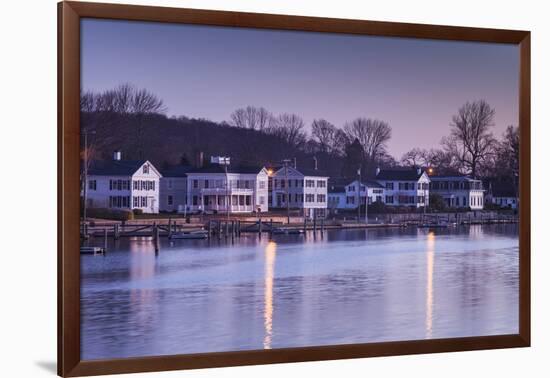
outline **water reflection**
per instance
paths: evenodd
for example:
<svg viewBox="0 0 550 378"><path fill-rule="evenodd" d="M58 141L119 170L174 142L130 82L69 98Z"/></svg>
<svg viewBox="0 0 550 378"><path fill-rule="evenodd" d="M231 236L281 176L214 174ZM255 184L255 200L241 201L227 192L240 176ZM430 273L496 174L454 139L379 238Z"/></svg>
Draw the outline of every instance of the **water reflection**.
<svg viewBox="0 0 550 378"><path fill-rule="evenodd" d="M426 297L426 338L432 338L433 314L433 285L434 263L435 241L435 234L432 230L427 235L426 251L427 261L427 274Z"/></svg>
<svg viewBox="0 0 550 378"><path fill-rule="evenodd" d="M277 245L274 241L270 241L267 245L265 251L265 278L264 307L264 317L265 335L263 345L265 349L271 349L272 334L273 326L273 294L274 274L276 253Z"/></svg>
<svg viewBox="0 0 550 378"><path fill-rule="evenodd" d="M477 226L430 230L411 228L356 230L328 230L322 235L274 235L271 242L265 236L260 240L256 234L243 235L233 241L224 239L169 241L163 238L159 255L155 257L154 246L149 240L110 240L106 256L81 255L81 356L84 360L158 355L284 348L325 345L503 334L513 334L518 332L518 242L516 225ZM103 240L92 239L88 242L103 245Z"/></svg>

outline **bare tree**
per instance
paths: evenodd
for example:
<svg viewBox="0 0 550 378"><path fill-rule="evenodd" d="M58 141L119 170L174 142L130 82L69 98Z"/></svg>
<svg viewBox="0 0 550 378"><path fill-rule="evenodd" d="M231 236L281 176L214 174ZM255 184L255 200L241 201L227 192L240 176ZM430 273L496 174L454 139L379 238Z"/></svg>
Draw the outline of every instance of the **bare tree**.
<svg viewBox="0 0 550 378"><path fill-rule="evenodd" d="M344 129L349 139L353 140L357 139L364 149L365 159L370 162L374 162L381 156L386 153L387 142L391 139L391 127L385 122L376 119L358 118L345 124Z"/></svg>
<svg viewBox="0 0 550 378"><path fill-rule="evenodd" d="M230 116L230 124L233 126L243 128L247 128L255 130L264 131L268 125L269 120L271 115L264 107L258 107L248 106L245 108L240 108L234 111Z"/></svg>
<svg viewBox="0 0 550 378"><path fill-rule="evenodd" d="M270 123L267 131L271 134L283 140L293 147L297 148L303 146L306 142L307 136L304 130L305 124L301 117L295 114L284 113L275 118L273 116L270 120Z"/></svg>
<svg viewBox="0 0 550 378"><path fill-rule="evenodd" d="M335 139L338 129L334 125L327 121L323 119L319 119L312 122L311 130L311 134L314 141L318 143L319 149L322 152L332 152L335 146Z"/></svg>
<svg viewBox="0 0 550 378"><path fill-rule="evenodd" d="M425 166L423 167L430 165L430 151L424 149L418 148L414 148L406 153L402 156L400 163L405 166L410 166L414 167Z"/></svg>
<svg viewBox="0 0 550 378"><path fill-rule="evenodd" d="M128 108L135 118L136 120L136 134L135 132L137 150L139 158L143 160L144 150L144 143L145 141L143 129L144 126L143 121L147 115L164 113L166 110L162 100L154 94L145 89L136 89L130 86L128 96L129 101ZM125 98L126 94L121 94L118 98L120 99ZM115 95L115 103L117 98Z"/></svg>
<svg viewBox="0 0 550 378"><path fill-rule="evenodd" d="M453 116L451 124L451 135L442 141L445 150L453 156L458 162L462 171L471 175L477 177L480 164L492 154L496 145L496 141L491 132L495 111L485 100L479 100L472 103L468 102L461 107L456 115Z"/></svg>

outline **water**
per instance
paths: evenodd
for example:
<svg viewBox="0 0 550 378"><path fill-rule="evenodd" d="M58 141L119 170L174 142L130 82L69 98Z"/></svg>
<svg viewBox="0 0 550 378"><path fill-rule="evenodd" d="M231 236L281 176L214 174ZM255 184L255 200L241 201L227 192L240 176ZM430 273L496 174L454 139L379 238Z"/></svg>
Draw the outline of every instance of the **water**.
<svg viewBox="0 0 550 378"><path fill-rule="evenodd" d="M155 257L152 241L123 239L111 243L107 256L81 255L81 347L83 360L115 358L341 344L518 333L518 231L516 225L476 226L436 230L418 229L334 230L316 234L266 237L249 234L232 242L224 239L163 241L159 256Z"/></svg>

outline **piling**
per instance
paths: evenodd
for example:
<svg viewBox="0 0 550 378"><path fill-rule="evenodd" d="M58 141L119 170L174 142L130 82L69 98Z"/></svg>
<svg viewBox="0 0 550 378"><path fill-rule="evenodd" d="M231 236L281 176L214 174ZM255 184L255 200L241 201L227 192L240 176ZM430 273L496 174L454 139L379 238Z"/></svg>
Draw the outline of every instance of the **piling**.
<svg viewBox="0 0 550 378"><path fill-rule="evenodd" d="M270 219L270 234L274 233L273 232L273 219Z"/></svg>
<svg viewBox="0 0 550 378"><path fill-rule="evenodd" d="M171 217L168 221L168 237L171 238L172 236L172 221Z"/></svg>
<svg viewBox="0 0 550 378"><path fill-rule="evenodd" d="M117 240L119 239L119 226L118 224L114 224L113 229L114 227L114 239Z"/></svg>
<svg viewBox="0 0 550 378"><path fill-rule="evenodd" d="M313 223L313 228L314 234L317 230L317 216L316 212L314 212Z"/></svg>
<svg viewBox="0 0 550 378"><path fill-rule="evenodd" d="M155 251L155 254L158 255L160 248L160 244L159 229L155 222L154 224L153 227L153 235Z"/></svg>
<svg viewBox="0 0 550 378"><path fill-rule="evenodd" d="M207 230L210 237L212 233L212 227L211 220L209 220L207 224Z"/></svg>
<svg viewBox="0 0 550 378"><path fill-rule="evenodd" d="M218 239L221 239L221 221L217 221L217 227Z"/></svg>
<svg viewBox="0 0 550 378"><path fill-rule="evenodd" d="M261 217L259 217L258 226L258 231L261 236L262 230L262 221Z"/></svg>
<svg viewBox="0 0 550 378"><path fill-rule="evenodd" d="M305 215L304 218L303 228L304 234L307 230L307 218Z"/></svg>
<svg viewBox="0 0 550 378"><path fill-rule="evenodd" d="M106 253L108 245L108 232L107 228L104 228L104 253Z"/></svg>
<svg viewBox="0 0 550 378"><path fill-rule="evenodd" d="M227 220L225 223L225 237L227 238L229 235L229 223Z"/></svg>
<svg viewBox="0 0 550 378"><path fill-rule="evenodd" d="M321 234L325 233L324 232L325 225L324 224L324 220L326 219L322 218L321 219Z"/></svg>

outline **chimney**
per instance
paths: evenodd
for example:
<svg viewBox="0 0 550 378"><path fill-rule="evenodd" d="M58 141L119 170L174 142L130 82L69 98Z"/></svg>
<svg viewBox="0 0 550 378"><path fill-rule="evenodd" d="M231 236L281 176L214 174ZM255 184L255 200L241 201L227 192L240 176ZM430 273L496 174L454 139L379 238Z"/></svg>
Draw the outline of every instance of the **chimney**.
<svg viewBox="0 0 550 378"><path fill-rule="evenodd" d="M377 167L376 170L376 176L378 176L380 172L380 167Z"/></svg>
<svg viewBox="0 0 550 378"><path fill-rule="evenodd" d="M195 154L195 159L194 164L195 162L195 168L202 168L204 164L204 153L201 151L196 151Z"/></svg>
<svg viewBox="0 0 550 378"><path fill-rule="evenodd" d="M297 169L297 160L295 156L294 159L294 169Z"/></svg>
<svg viewBox="0 0 550 378"><path fill-rule="evenodd" d="M113 156L113 160L118 161L122 160L122 155L121 151L117 150L115 152L114 150Z"/></svg>
<svg viewBox="0 0 550 378"><path fill-rule="evenodd" d="M419 167L417 167L416 170L418 175L420 175L422 173L422 169Z"/></svg>
<svg viewBox="0 0 550 378"><path fill-rule="evenodd" d="M315 156L313 157L314 163L314 169L317 170L318 168L318 162L316 157Z"/></svg>

